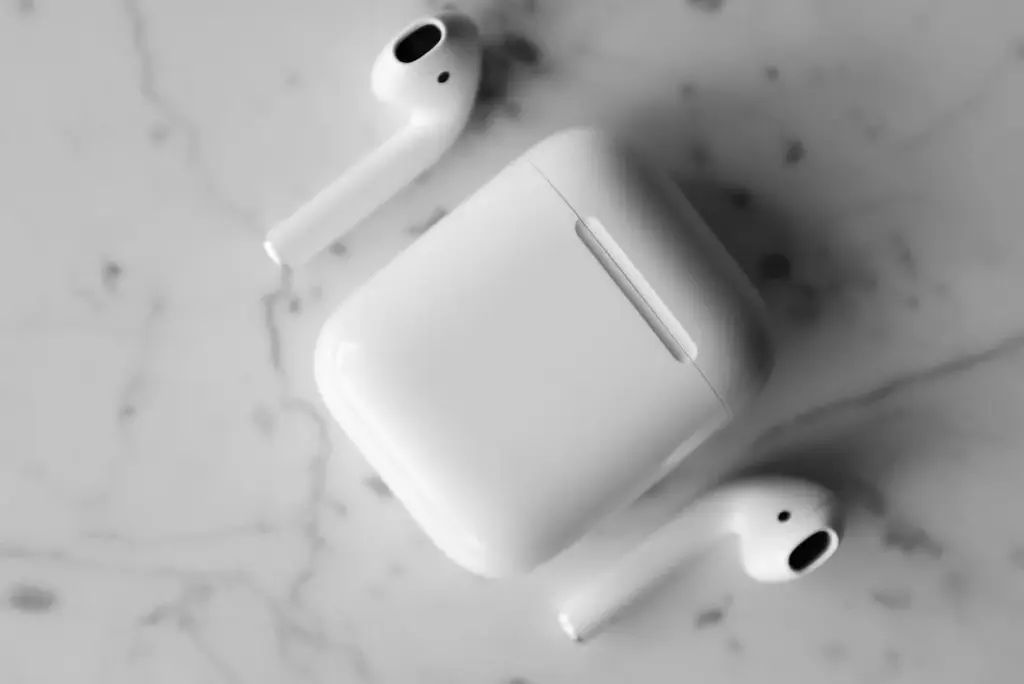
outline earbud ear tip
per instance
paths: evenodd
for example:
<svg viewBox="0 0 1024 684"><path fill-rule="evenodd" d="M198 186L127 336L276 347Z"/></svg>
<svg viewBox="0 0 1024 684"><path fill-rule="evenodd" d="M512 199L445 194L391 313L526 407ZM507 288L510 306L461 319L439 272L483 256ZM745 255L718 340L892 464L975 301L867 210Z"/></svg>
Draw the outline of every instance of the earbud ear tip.
<svg viewBox="0 0 1024 684"><path fill-rule="evenodd" d="M838 537L834 530L827 528L822 528L805 537L789 554L786 560L788 568L796 577L811 571L826 562L834 553L838 546Z"/></svg>

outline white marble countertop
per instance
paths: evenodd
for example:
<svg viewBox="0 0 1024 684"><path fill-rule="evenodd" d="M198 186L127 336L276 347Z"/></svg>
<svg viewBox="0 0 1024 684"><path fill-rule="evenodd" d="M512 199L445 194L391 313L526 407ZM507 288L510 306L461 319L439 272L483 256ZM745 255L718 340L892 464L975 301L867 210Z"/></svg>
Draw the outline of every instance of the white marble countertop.
<svg viewBox="0 0 1024 684"><path fill-rule="evenodd" d="M0 232L7 255L0 279L0 677L4 684L323 682L548 684L575 682L1011 682L1024 670L1024 417L1024 4L1010 0L775 0L458 1L483 27L489 52L486 92L471 129L444 162L322 258L284 284L261 250L260 235L394 127L369 94L368 69L378 49L403 23L437 6L403 0L6 0L0 8ZM528 578L493 583L466 575L435 550L326 415L311 382L311 349L320 324L344 296L511 158L550 132L580 122L621 129L666 164L765 295L779 332L782 358L766 395L749 416L687 460L665 485L579 550ZM817 474L849 494L852 505L847 541L833 562L801 583L754 586L722 554L693 567L650 606L583 648L564 640L552 620L551 601L596 554L608 553L711 477L765 459Z"/></svg>

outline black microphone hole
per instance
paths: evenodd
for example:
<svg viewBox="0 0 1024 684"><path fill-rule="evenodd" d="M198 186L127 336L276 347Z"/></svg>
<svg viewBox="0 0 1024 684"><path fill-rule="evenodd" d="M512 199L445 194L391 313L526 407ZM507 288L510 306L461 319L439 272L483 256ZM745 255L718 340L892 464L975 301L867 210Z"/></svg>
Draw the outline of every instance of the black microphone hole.
<svg viewBox="0 0 1024 684"><path fill-rule="evenodd" d="M448 81L450 75L448 71L443 71L438 75L437 80L440 83L444 83Z"/></svg>

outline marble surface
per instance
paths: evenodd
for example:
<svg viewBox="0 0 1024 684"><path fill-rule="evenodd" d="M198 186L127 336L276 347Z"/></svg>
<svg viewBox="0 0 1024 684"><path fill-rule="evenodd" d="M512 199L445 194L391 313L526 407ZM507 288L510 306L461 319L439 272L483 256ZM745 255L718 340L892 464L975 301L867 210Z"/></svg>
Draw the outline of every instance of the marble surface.
<svg viewBox="0 0 1024 684"><path fill-rule="evenodd" d="M411 18L441 6L406 0L5 0L0 8L0 229L7 255L0 282L0 677L5 684L320 682L551 684L558 682L1011 682L1024 669L1024 458L1024 191L1024 5L1014 0L582 0L455 3L480 22L487 42L487 78L471 128L441 165L308 268L283 281L260 249L261 234L397 125L368 93L367 70L380 45ZM311 351L320 323L343 298L506 162L551 131L576 123L599 123L623 132L666 165L765 295L778 331L781 359L771 385L753 412L688 459L667 482L572 552L528 578L493 583L469 576L436 552L327 416L311 382ZM743 578L725 549L693 567L649 605L585 648L563 640L552 619L551 603L580 575L716 476L766 461L824 478L850 499L849 537L833 562L801 583L763 588Z"/></svg>

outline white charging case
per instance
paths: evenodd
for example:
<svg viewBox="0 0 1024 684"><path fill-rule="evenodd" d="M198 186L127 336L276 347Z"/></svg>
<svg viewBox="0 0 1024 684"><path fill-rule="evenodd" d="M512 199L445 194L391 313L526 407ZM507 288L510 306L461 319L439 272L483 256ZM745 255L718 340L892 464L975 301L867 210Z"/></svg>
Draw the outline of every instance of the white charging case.
<svg viewBox="0 0 1024 684"><path fill-rule="evenodd" d="M773 362L761 301L752 286L672 182L611 137L593 129L572 129L549 137L515 160L352 295L325 323L315 352L315 377L329 411L433 541L455 562L481 576L501 576L527 571L571 545L606 515L632 501L748 403L765 384Z"/></svg>

